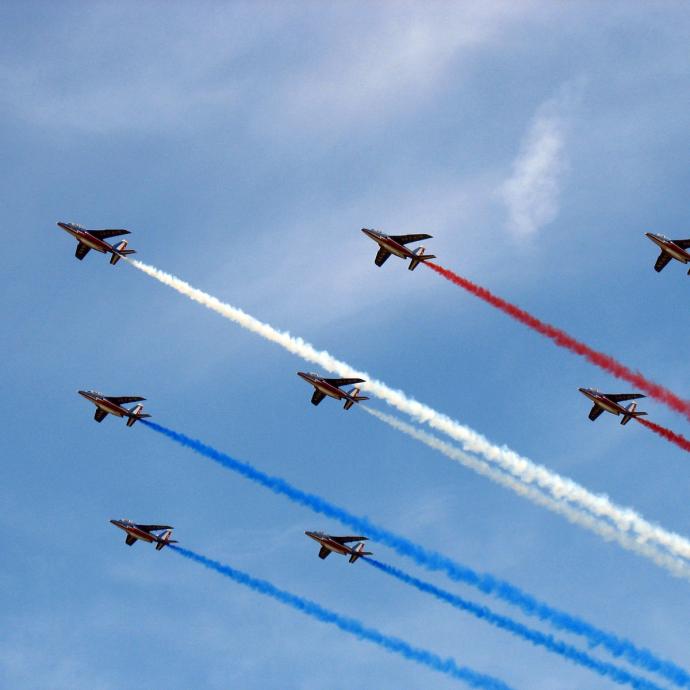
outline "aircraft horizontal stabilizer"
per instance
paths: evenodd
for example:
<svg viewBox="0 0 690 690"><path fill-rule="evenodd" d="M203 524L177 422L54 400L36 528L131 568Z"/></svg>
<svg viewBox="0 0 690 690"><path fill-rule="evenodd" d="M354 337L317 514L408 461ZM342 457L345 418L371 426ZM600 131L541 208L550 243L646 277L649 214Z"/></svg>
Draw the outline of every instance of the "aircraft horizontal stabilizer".
<svg viewBox="0 0 690 690"><path fill-rule="evenodd" d="M344 409L348 410L352 407L354 403L369 399L368 397L359 395L360 389L358 388L354 388L348 393L348 397L349 396L344 405Z"/></svg>
<svg viewBox="0 0 690 690"><path fill-rule="evenodd" d="M647 415L647 413L642 411L638 412L637 409L637 403L633 402L626 409L626 413L623 417L621 421L621 425L626 425L632 418Z"/></svg>
<svg viewBox="0 0 690 690"><path fill-rule="evenodd" d="M172 533L172 529L167 529L161 536L155 548L159 551L167 545L175 543L179 541L170 539Z"/></svg>
<svg viewBox="0 0 690 690"><path fill-rule="evenodd" d="M142 412L143 408L143 405L139 404L130 410L130 415L128 419L126 425L131 428L137 420L151 417L151 415Z"/></svg>
<svg viewBox="0 0 690 690"><path fill-rule="evenodd" d="M414 251L414 256L411 260L408 269L411 271L415 269L421 262L436 258L436 256L432 255L424 255L425 249L424 247L420 247Z"/></svg>
<svg viewBox="0 0 690 690"><path fill-rule="evenodd" d="M113 247L113 251L114 250L110 259L110 264L114 265L124 256L130 255L137 252L134 250L126 249L128 243L125 239Z"/></svg>
<svg viewBox="0 0 690 690"><path fill-rule="evenodd" d="M359 543L353 550L353 552L350 557L349 560L350 563L354 563L357 559L363 556L373 555L373 553L364 551L365 544Z"/></svg>

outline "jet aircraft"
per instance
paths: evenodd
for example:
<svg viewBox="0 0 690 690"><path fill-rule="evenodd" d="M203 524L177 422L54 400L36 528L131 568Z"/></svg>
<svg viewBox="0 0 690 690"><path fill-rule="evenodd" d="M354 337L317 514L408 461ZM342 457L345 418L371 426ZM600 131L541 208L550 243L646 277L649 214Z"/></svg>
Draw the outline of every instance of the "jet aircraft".
<svg viewBox="0 0 690 690"><path fill-rule="evenodd" d="M125 229L113 229L91 230L85 228L75 223L59 222L56 224L75 238L78 242L75 255L81 261L91 249L93 249L103 254L111 253L110 264L114 265L124 256L136 253L134 250L126 249L127 245L127 240L122 240L117 245L112 245L104 241L107 238L118 236L131 233Z"/></svg>
<svg viewBox="0 0 690 690"><path fill-rule="evenodd" d="M363 542L369 538L362 536L332 536L321 532L305 531L306 535L318 542L321 546L318 556L322 559L327 558L332 551L349 557L349 562L354 563L359 557L371 555L373 553L364 551L365 546ZM348 542L358 542L353 548L346 545Z"/></svg>
<svg viewBox="0 0 690 690"><path fill-rule="evenodd" d="M414 270L421 262L436 258L434 255L424 255L425 247L419 247L413 251L407 248L405 245L422 240L431 238L433 236L426 234L394 235L390 236L372 229L362 228L362 232L379 245L379 249L375 259L375 264L380 267L393 254L403 259L410 258L409 270Z"/></svg>
<svg viewBox="0 0 690 690"><path fill-rule="evenodd" d="M138 539L150 543L156 543L156 550L161 550L167 545L177 543L177 540L172 540L171 538L173 527L165 525L151 525L137 524L127 519L113 520L109 520L112 524L126 532L126 536L125 543L130 546L134 544ZM160 535L153 533L162 531Z"/></svg>
<svg viewBox="0 0 690 690"><path fill-rule="evenodd" d="M644 234L661 249L661 253L658 258L653 269L658 272L662 271L671 260L675 259L684 264L690 263L690 254L687 250L690 246L690 239L685 239L671 240L662 235L648 232ZM687 274L690 275L690 269Z"/></svg>
<svg viewBox="0 0 690 690"><path fill-rule="evenodd" d="M311 401L313 405L317 405L327 396L331 397L338 400L345 400L344 409L349 410L354 403L370 399L367 397L359 395L359 388L355 387L349 391L340 390L340 387L364 382L364 380L357 378L325 378L314 373L302 372L298 372L299 376L309 383L314 386L315 390L312 396Z"/></svg>
<svg viewBox="0 0 690 690"><path fill-rule="evenodd" d="M632 418L647 415L647 412L637 411L637 403L633 402L625 408L618 403L625 401L647 397L642 394L637 393L623 394L615 394L601 393L595 389L579 388L579 391L591 400L594 404L589 414L589 419L594 421L605 411L609 412L615 415L624 415L621 424L626 425Z"/></svg>
<svg viewBox="0 0 690 690"><path fill-rule="evenodd" d="M136 421L140 419L151 417L151 415L142 413L143 405L139 404L130 409L123 407L123 404L142 401L146 399L138 396L106 396L95 391L90 391L78 390L79 394L94 404L97 408L94 417L95 421L100 423L108 414L128 418L126 423L128 427L133 426Z"/></svg>

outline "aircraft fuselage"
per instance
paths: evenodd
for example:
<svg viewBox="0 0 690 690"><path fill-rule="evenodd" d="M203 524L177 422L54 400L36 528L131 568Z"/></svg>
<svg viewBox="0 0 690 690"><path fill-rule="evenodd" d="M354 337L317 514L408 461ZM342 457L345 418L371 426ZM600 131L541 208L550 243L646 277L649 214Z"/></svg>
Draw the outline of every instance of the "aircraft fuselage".
<svg viewBox="0 0 690 690"><path fill-rule="evenodd" d="M98 252L103 253L113 252L113 247L108 243L92 235L87 231L76 227L67 223L58 222L57 225L67 232L79 242Z"/></svg>
<svg viewBox="0 0 690 690"><path fill-rule="evenodd" d="M342 555L352 555L355 551L346 545L338 542L332 539L327 535L316 532L310 532L308 531L304 533L322 546L330 550L330 551L338 553Z"/></svg>
<svg viewBox="0 0 690 690"><path fill-rule="evenodd" d="M139 528L135 525L122 520L109 520L112 524L136 539L148 542L148 543L159 542L160 540L157 536Z"/></svg>
<svg viewBox="0 0 690 690"><path fill-rule="evenodd" d="M676 244L671 240L661 235L658 235L654 233L645 233L647 237L657 245L660 249L679 261L685 264L690 262L690 254Z"/></svg>
<svg viewBox="0 0 690 690"><path fill-rule="evenodd" d="M120 417L131 417L131 411L110 401L96 393L91 391L80 391L77 392L91 402L97 407L107 413Z"/></svg>
<svg viewBox="0 0 690 690"><path fill-rule="evenodd" d="M304 372L298 372L298 375L313 386L319 391L325 395L338 400L350 400L351 396L346 392L334 385L329 383L317 376Z"/></svg>
<svg viewBox="0 0 690 690"><path fill-rule="evenodd" d="M415 258L413 252L403 245L400 244L383 233L367 229L362 229L363 232L369 237L392 254L401 258Z"/></svg>
<svg viewBox="0 0 690 690"><path fill-rule="evenodd" d="M619 404L609 399L603 394L593 389L579 388L580 392L590 399L592 402L606 411L616 415L627 414L627 410Z"/></svg>

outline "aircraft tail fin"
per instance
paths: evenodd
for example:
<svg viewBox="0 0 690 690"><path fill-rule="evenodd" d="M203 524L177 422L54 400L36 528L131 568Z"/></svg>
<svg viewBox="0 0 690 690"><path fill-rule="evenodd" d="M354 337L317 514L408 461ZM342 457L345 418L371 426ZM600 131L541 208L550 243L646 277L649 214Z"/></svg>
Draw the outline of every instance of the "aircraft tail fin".
<svg viewBox="0 0 690 690"><path fill-rule="evenodd" d="M360 389L355 387L348 394L349 397L346 401L344 405L344 409L348 410L352 407L354 403L369 399L368 397L359 395Z"/></svg>
<svg viewBox="0 0 690 690"><path fill-rule="evenodd" d="M167 529L161 536L159 541L157 543L155 548L159 551L163 549L167 545L175 543L179 541L170 539L172 533L172 529Z"/></svg>
<svg viewBox="0 0 690 690"><path fill-rule="evenodd" d="M136 250L126 249L128 242L125 240L123 240L113 247L114 251L110 259L110 264L114 265L123 257L131 254L136 253Z"/></svg>
<svg viewBox="0 0 690 690"><path fill-rule="evenodd" d="M128 427L132 427L137 420L151 417L151 414L142 413L143 405L138 404L130 410L130 415L126 423Z"/></svg>
<svg viewBox="0 0 690 690"><path fill-rule="evenodd" d="M357 559L363 556L373 555L373 553L371 552L364 551L365 546L363 542L359 542L354 548L349 560L350 563L354 563Z"/></svg>
<svg viewBox="0 0 690 690"><path fill-rule="evenodd" d="M424 255L425 249L424 247L419 247L413 252L414 256L411 260L408 269L411 271L415 269L420 263L437 257L433 255Z"/></svg>
<svg viewBox="0 0 690 690"><path fill-rule="evenodd" d="M621 425L626 425L632 418L647 415L647 413L642 411L637 412L637 403L633 402L626 408L626 413L621 421Z"/></svg>

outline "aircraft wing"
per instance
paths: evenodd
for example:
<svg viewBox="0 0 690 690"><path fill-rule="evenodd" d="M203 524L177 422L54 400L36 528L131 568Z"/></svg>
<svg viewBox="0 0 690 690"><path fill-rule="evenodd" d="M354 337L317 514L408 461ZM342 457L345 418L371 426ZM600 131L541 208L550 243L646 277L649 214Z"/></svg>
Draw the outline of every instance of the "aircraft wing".
<svg viewBox="0 0 690 690"><path fill-rule="evenodd" d="M591 421L595 421L604 411L604 408L601 407L595 404L592 408L588 416Z"/></svg>
<svg viewBox="0 0 690 690"><path fill-rule="evenodd" d="M690 239L680 239L678 240L672 240L674 244L683 249L687 249L690 248Z"/></svg>
<svg viewBox="0 0 690 690"><path fill-rule="evenodd" d="M75 254L76 258L81 260L87 255L91 248L85 244L78 242Z"/></svg>
<svg viewBox="0 0 690 690"><path fill-rule="evenodd" d="M99 423L103 421L107 415L108 413L105 411L99 408L97 408L95 413L94 416L95 421L99 422Z"/></svg>
<svg viewBox="0 0 690 690"><path fill-rule="evenodd" d="M104 239L108 238L122 235L126 234L130 234L130 231L123 229L104 229L102 230L86 230L89 234L99 239Z"/></svg>
<svg viewBox="0 0 690 690"><path fill-rule="evenodd" d="M325 378L324 381L337 387L352 385L365 382L364 380L357 378Z"/></svg>
<svg viewBox="0 0 690 690"><path fill-rule="evenodd" d="M116 396L104 398L117 405L121 405L126 403L137 402L145 400L145 398L137 396L124 396L116 397Z"/></svg>
<svg viewBox="0 0 690 690"><path fill-rule="evenodd" d="M657 260L654 266L654 271L658 272L662 271L671 260L672 256L666 252L662 251Z"/></svg>
<svg viewBox="0 0 690 690"><path fill-rule="evenodd" d="M379 266L379 267L383 265L387 259L391 256L391 253L382 246L378 251L375 258L375 265Z"/></svg>
<svg viewBox="0 0 690 690"><path fill-rule="evenodd" d="M322 546L318 554L319 558L323 559L327 558L330 555L331 551L327 548L328 547Z"/></svg>
<svg viewBox="0 0 690 690"><path fill-rule="evenodd" d="M329 535L332 540L341 544L344 544L350 542L367 540L368 538L364 536L331 536Z"/></svg>
<svg viewBox="0 0 690 690"><path fill-rule="evenodd" d="M619 402L636 399L647 397L645 395L637 393L632 394L604 394L606 398L614 402Z"/></svg>
<svg viewBox="0 0 690 690"><path fill-rule="evenodd" d="M131 546L132 545L137 541L136 537L133 536L129 534L127 534L126 539L125 541L127 545Z"/></svg>
<svg viewBox="0 0 690 690"><path fill-rule="evenodd" d="M401 235L397 236L391 235L390 238L395 241L402 245L426 239L432 238L432 236L427 234L411 234L409 235Z"/></svg>
<svg viewBox="0 0 690 690"><path fill-rule="evenodd" d="M149 532L162 530L169 529L174 529L170 526L166 525L148 525L138 524L135 526L144 531Z"/></svg>
<svg viewBox="0 0 690 690"><path fill-rule="evenodd" d="M315 389L311 399L312 404L314 405L318 405L326 396L324 393L316 389Z"/></svg>

